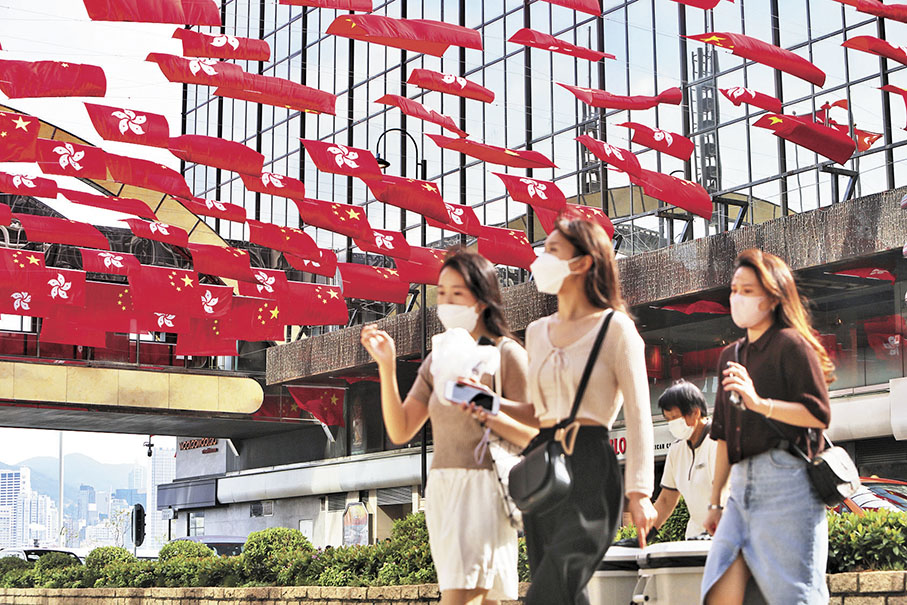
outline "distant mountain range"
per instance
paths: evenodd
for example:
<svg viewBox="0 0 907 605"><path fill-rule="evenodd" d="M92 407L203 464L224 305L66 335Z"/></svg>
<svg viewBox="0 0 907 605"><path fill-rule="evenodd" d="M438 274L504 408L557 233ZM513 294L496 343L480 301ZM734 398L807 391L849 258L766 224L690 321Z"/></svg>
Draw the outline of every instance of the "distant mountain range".
<svg viewBox="0 0 907 605"><path fill-rule="evenodd" d="M64 501L73 502L77 500L80 484L90 485L98 491L110 491L129 488L129 474L136 465L130 464L107 464L99 462L83 454L76 453L64 455ZM31 471L31 485L33 490L57 500L59 488L58 473L58 459L54 457L33 457L14 464L0 463L0 469L16 469L27 466Z"/></svg>

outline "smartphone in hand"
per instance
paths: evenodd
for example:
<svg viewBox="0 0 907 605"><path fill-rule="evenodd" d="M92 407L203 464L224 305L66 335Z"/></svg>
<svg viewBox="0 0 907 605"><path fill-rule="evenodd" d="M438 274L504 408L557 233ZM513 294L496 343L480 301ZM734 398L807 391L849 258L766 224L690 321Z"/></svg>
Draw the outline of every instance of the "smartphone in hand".
<svg viewBox="0 0 907 605"><path fill-rule="evenodd" d="M472 385L454 381L448 381L445 390L445 398L452 403L472 403L487 410L491 414L497 414L499 408L500 402L498 397Z"/></svg>

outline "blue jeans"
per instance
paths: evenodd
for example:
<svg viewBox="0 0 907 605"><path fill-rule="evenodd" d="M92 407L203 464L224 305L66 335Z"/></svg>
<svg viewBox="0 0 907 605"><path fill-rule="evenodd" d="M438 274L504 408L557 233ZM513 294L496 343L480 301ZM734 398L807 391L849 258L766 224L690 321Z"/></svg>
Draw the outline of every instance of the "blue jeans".
<svg viewBox="0 0 907 605"><path fill-rule="evenodd" d="M826 605L829 599L825 576L828 547L828 538L825 506L818 497L807 476L806 463L785 450L774 449L734 464L731 469L729 498L712 543L702 582L703 597L741 553L752 574L753 578L768 605L818 604Z"/></svg>

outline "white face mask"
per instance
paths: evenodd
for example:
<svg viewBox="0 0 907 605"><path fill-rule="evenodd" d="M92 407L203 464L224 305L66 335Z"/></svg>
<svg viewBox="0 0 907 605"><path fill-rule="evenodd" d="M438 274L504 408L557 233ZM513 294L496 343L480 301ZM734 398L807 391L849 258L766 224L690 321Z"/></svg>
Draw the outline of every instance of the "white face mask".
<svg viewBox="0 0 907 605"><path fill-rule="evenodd" d="M745 296L741 294L732 294L730 297L730 303L732 319L737 326L744 329L752 327L759 324L771 311L771 309L760 309L760 304L767 298L764 296Z"/></svg>
<svg viewBox="0 0 907 605"><path fill-rule="evenodd" d="M564 281L572 272L570 268L569 263L581 257L578 256L568 260L561 259L548 252L544 252L530 265L530 270L535 281L537 290L543 293L556 295L560 290Z"/></svg>
<svg viewBox="0 0 907 605"><path fill-rule="evenodd" d="M683 440L688 440L692 434L694 427L687 425L685 418L681 416L677 419L671 420L667 423L670 432L676 439Z"/></svg>
<svg viewBox="0 0 907 605"><path fill-rule="evenodd" d="M437 315L443 326L448 330L456 328L462 328L471 333L475 328L479 317L479 313L476 308L477 305L468 306L453 304L439 304L437 307Z"/></svg>

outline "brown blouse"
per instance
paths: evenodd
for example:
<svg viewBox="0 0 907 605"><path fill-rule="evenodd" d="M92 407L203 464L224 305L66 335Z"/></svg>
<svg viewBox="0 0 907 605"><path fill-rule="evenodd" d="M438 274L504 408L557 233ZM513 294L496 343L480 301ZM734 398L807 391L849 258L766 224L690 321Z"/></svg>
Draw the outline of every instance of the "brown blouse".
<svg viewBox="0 0 907 605"><path fill-rule="evenodd" d="M830 421L830 407L826 382L817 354L805 339L794 329L781 327L775 324L752 344L745 337L740 340L739 357L736 361L744 365L753 381L756 393L761 397L802 404L827 427ZM728 392L721 388L716 396L711 438L726 440L729 460L731 464L777 447L782 438L766 423L762 414L749 410L741 410L730 403ZM772 420L788 439L810 453L808 429ZM728 361L735 361L735 342L724 349L720 355L718 373L721 381Z"/></svg>

